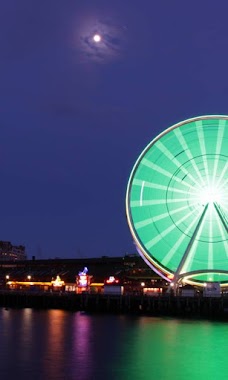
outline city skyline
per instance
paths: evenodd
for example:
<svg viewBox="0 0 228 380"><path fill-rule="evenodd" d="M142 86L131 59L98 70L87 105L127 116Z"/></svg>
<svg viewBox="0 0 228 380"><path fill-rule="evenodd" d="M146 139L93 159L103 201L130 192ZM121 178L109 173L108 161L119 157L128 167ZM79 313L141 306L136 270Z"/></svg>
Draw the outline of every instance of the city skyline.
<svg viewBox="0 0 228 380"><path fill-rule="evenodd" d="M63 258L117 256L136 252L125 215L125 197L128 180L135 161L146 145L161 132L176 123L189 118L209 114L228 114L226 95L228 91L226 72L228 61L226 29L226 13L228 6L224 0L217 4L208 1L184 3L179 0L174 2L154 3L150 1L86 0L82 2L51 0L47 3L11 0L0 5L0 66L0 109L1 131L0 147L1 195L0 240L25 245L28 257L47 258L59 257Z"/></svg>

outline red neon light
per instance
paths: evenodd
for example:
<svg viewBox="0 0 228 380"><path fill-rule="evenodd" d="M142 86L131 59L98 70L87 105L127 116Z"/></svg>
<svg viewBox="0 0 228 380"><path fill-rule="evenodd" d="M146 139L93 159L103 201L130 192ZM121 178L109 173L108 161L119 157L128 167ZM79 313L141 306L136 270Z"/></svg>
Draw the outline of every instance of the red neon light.
<svg viewBox="0 0 228 380"><path fill-rule="evenodd" d="M110 276L109 279L108 278L105 282L108 284L110 284L119 283L119 281L117 278L116 280L114 276Z"/></svg>

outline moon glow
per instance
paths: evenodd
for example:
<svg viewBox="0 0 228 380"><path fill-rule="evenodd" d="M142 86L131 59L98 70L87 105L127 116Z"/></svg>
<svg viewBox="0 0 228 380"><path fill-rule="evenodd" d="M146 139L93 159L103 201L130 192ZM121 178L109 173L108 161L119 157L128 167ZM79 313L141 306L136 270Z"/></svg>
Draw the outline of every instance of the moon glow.
<svg viewBox="0 0 228 380"><path fill-rule="evenodd" d="M94 42L99 43L101 40L101 36L99 34L95 34L93 37Z"/></svg>

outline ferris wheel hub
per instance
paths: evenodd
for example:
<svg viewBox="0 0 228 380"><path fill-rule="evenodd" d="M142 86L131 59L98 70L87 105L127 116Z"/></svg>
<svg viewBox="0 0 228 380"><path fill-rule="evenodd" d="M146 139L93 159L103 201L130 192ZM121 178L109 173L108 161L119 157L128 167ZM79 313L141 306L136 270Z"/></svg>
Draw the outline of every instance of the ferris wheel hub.
<svg viewBox="0 0 228 380"><path fill-rule="evenodd" d="M209 204L209 206L214 204L215 203L220 204L222 199L221 191L216 187L214 186L207 186L201 190L199 195L200 203L203 205Z"/></svg>

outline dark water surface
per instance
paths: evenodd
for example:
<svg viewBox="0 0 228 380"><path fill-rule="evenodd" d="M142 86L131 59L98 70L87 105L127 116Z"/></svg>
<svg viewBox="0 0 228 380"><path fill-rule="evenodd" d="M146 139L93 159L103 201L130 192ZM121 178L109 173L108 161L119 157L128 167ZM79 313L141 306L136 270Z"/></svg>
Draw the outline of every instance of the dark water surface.
<svg viewBox="0 0 228 380"><path fill-rule="evenodd" d="M34 380L45 379L116 380L134 379L139 380L149 379L160 380L203 380L228 379L228 324L215 322L201 321L185 321L170 319L143 317L136 318L124 316L97 315L93 316L79 313L72 313L60 310L36 311L31 309L13 310L0 309L0 379L29 379Z"/></svg>

